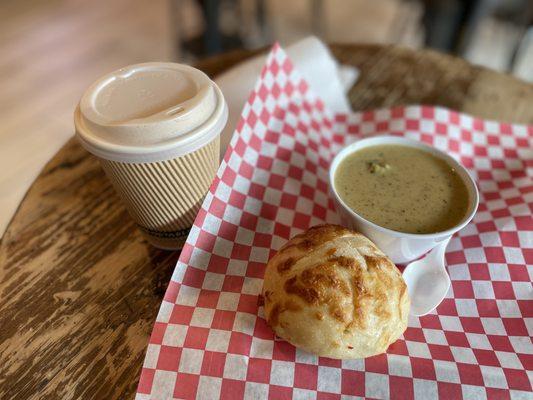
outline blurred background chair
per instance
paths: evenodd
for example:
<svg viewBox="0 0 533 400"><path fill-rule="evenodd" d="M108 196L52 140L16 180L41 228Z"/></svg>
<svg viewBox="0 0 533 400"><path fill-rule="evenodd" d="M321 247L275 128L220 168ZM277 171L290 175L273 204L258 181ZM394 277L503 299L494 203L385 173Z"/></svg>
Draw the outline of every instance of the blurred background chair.
<svg viewBox="0 0 533 400"><path fill-rule="evenodd" d="M295 0L290 2L279 0L170 0L173 6L172 25L176 27L177 50L184 58L195 59L233 49L244 48L251 49L265 46L276 40L286 43L313 34L329 42L343 43L350 42L387 43L403 45L416 48L424 46L459 55L474 63L513 73L527 80L533 80L532 49L530 29L533 15L533 2L529 0L363 0Z"/></svg>

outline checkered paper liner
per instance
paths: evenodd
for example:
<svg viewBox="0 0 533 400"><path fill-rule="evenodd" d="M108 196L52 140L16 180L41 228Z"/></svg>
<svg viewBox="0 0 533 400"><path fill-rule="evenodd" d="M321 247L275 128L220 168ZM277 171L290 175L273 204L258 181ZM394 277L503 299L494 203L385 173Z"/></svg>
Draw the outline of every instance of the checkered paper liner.
<svg viewBox="0 0 533 400"><path fill-rule="evenodd" d="M441 108L416 106L333 116L310 90L279 46L275 46L247 103L229 148L194 224L166 292L148 346L136 399L241 399L300 399L399 398L532 399L533 367L533 286L533 224L530 213L533 204L532 157L533 127L488 122ZM410 317L407 332L382 355L360 360L336 360L310 355L275 337L263 318L263 309L257 304L266 262L287 239L315 224L339 222L328 193L327 176L329 162L341 147L361 137L386 133L405 136L429 143L459 159L477 181L482 202L473 221L451 240L446 257L452 284L445 300L430 316Z"/></svg>

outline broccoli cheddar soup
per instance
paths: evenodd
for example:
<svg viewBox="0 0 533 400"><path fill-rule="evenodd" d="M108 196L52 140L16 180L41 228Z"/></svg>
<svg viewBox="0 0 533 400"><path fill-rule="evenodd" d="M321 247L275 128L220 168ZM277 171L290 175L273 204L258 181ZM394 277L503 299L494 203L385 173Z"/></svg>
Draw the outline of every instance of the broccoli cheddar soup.
<svg viewBox="0 0 533 400"><path fill-rule="evenodd" d="M425 150L401 145L377 145L360 149L347 156L340 162L334 177L335 189L346 204L362 217L380 226L396 231L419 234L440 232L451 228L456 225L465 217L469 203L468 190L465 184L454 168L444 160L433 155Z"/></svg>

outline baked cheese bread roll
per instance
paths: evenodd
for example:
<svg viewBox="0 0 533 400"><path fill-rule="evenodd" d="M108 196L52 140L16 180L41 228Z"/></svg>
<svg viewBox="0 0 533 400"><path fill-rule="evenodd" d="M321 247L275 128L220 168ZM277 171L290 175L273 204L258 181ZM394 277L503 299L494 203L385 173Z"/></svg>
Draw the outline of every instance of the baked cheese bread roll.
<svg viewBox="0 0 533 400"><path fill-rule="evenodd" d="M267 264L263 289L265 315L268 323L278 336L298 347L317 355L340 359L363 358L385 352L389 345L398 339L406 329L410 303L405 282L396 266L367 238L360 233L335 225L320 225L310 229L287 242Z"/></svg>

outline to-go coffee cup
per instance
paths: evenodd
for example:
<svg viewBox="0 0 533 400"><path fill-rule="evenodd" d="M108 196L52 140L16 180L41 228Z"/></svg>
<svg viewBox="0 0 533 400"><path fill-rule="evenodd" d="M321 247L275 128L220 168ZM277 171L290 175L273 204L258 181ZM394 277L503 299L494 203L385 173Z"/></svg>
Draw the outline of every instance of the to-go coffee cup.
<svg viewBox="0 0 533 400"><path fill-rule="evenodd" d="M91 85L84 94L74 114L76 133L83 147L96 156L131 215L150 243L159 248L172 249L181 248L219 166L219 136L226 123L228 113L226 104L220 89L202 72L190 66L172 63L145 63L126 67L104 76Z"/></svg>

